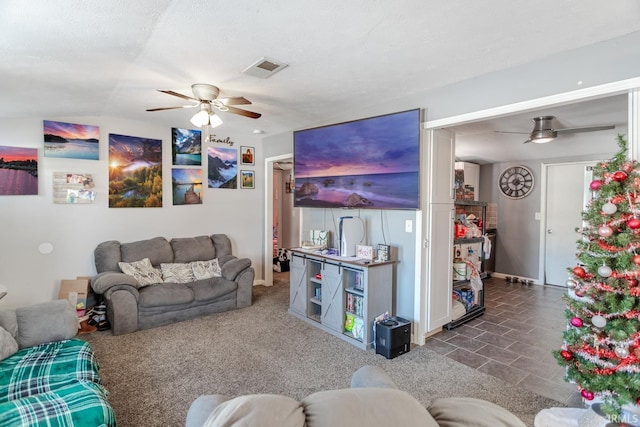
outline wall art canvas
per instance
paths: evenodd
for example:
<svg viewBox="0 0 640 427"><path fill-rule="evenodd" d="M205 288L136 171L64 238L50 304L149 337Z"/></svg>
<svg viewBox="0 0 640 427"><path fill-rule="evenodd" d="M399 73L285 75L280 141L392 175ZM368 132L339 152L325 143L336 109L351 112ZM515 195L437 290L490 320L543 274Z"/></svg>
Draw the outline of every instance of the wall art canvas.
<svg viewBox="0 0 640 427"><path fill-rule="evenodd" d="M244 170L242 171L241 172L241 188L246 189L251 189L255 188L255 178L254 171L248 170Z"/></svg>
<svg viewBox="0 0 640 427"><path fill-rule="evenodd" d="M63 172L53 172L53 202L59 204L85 204L92 203L95 198L96 194L94 190L95 185L91 174L83 174Z"/></svg>
<svg viewBox="0 0 640 427"><path fill-rule="evenodd" d="M199 130L195 130L179 128L172 128L172 161L173 165L189 165L200 166L202 163L202 157L201 152L202 148L202 132Z"/></svg>
<svg viewBox="0 0 640 427"><path fill-rule="evenodd" d="M238 157L238 152L236 148L227 148L212 146L208 148L208 188L226 188L237 189Z"/></svg>
<svg viewBox="0 0 640 427"><path fill-rule="evenodd" d="M45 120L43 121L44 133L44 157L71 158L90 160L99 160L99 126L77 124Z"/></svg>
<svg viewBox="0 0 640 427"><path fill-rule="evenodd" d="M201 169L193 169L173 168L172 173L173 205L202 204L202 192L203 186Z"/></svg>
<svg viewBox="0 0 640 427"><path fill-rule="evenodd" d="M31 148L4 146L0 146L0 195L38 195L38 160L37 149Z"/></svg>
<svg viewBox="0 0 640 427"><path fill-rule="evenodd" d="M140 137L113 134L109 134L109 207L162 207L162 140Z"/></svg>
<svg viewBox="0 0 640 427"><path fill-rule="evenodd" d="M255 165L254 157L255 151L254 147L242 146L241 147L241 164L244 165Z"/></svg>

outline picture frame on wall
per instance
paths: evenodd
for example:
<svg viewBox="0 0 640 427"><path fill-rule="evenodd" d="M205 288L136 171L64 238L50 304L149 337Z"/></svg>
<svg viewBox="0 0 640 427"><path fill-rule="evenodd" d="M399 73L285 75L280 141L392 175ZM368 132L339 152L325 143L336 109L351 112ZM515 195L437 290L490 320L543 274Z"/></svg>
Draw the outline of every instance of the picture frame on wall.
<svg viewBox="0 0 640 427"><path fill-rule="evenodd" d="M254 189L255 187L255 172L252 170L241 170L240 174L241 176L241 188L244 189Z"/></svg>
<svg viewBox="0 0 640 427"><path fill-rule="evenodd" d="M241 157L241 164L244 165L255 165L255 147L242 146L240 147Z"/></svg>

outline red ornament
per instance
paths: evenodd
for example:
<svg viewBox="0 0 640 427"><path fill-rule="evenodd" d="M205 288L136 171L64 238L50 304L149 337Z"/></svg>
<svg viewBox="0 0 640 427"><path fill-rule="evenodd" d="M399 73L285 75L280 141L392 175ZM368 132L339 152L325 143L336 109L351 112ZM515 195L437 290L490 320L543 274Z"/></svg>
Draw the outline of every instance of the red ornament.
<svg viewBox="0 0 640 427"><path fill-rule="evenodd" d="M628 176L626 172L622 171L617 171L612 175L613 180L620 182L621 182L627 179Z"/></svg>
<svg viewBox="0 0 640 427"><path fill-rule="evenodd" d="M582 390L581 391L581 395L584 399L589 400L589 401L594 399L594 397L595 397L593 392L584 389Z"/></svg>
<svg viewBox="0 0 640 427"><path fill-rule="evenodd" d="M583 323L582 319L577 317L573 317L570 321L571 325L575 327L582 327L583 325Z"/></svg>
<svg viewBox="0 0 640 427"><path fill-rule="evenodd" d="M631 229L640 229L640 219L636 218L632 218L627 221L627 226Z"/></svg>
<svg viewBox="0 0 640 427"><path fill-rule="evenodd" d="M625 200L625 199L623 196L617 195L613 197L612 197L610 201L611 203L616 204L617 204Z"/></svg>
<svg viewBox="0 0 640 427"><path fill-rule="evenodd" d="M585 277L586 273L586 271L581 267L574 267L572 271L573 271L574 275L580 278L581 278ZM640 256L638 256L639 260L639 264L640 262ZM634 263L635 261L635 256L634 258Z"/></svg>
<svg viewBox="0 0 640 427"><path fill-rule="evenodd" d="M573 358L573 354L570 351L566 350L562 350L560 353L562 358L567 361L569 361Z"/></svg>
<svg viewBox="0 0 640 427"><path fill-rule="evenodd" d="M590 189L594 191L598 191L602 185L603 183L603 182L599 180L595 180L590 183Z"/></svg>
<svg viewBox="0 0 640 427"><path fill-rule="evenodd" d="M640 404L640 398L639 396L636 400L636 402L639 406Z"/></svg>
<svg viewBox="0 0 640 427"><path fill-rule="evenodd" d="M640 255L634 255L633 259L632 260L634 264L640 265Z"/></svg>
<svg viewBox="0 0 640 427"><path fill-rule="evenodd" d="M627 283L629 287L634 287L638 286L638 280L636 279L629 279L628 278Z"/></svg>

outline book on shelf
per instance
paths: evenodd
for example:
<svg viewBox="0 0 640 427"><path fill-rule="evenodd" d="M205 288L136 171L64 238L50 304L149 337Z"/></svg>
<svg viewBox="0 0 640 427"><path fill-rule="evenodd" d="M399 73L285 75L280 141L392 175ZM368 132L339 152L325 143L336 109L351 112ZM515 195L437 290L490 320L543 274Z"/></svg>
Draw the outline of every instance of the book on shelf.
<svg viewBox="0 0 640 427"><path fill-rule="evenodd" d="M345 308L347 312L354 314L357 316L363 316L363 298L364 297L348 293L347 295Z"/></svg>

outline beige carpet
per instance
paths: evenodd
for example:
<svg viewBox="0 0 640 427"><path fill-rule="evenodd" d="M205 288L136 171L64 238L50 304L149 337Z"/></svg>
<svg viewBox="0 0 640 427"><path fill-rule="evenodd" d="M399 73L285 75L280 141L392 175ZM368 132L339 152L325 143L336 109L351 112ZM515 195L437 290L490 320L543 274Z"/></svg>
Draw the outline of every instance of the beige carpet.
<svg viewBox="0 0 640 427"><path fill-rule="evenodd" d="M93 345L100 363L103 382L110 393L109 400L115 410L119 427L183 426L189 406L199 395L217 393L233 396L252 393L270 393L283 394L298 399L316 391L349 387L351 374L364 364L377 365L387 372L398 385L426 406L434 399L441 397L463 396L487 399L511 410L527 424L532 426L535 414L544 408L563 404L531 393L470 368L422 347L413 347L410 352L389 360L371 350L363 351L288 314L288 277L284 273L273 287L255 286L253 306L247 308L208 316L167 326L115 337L108 331L82 336Z"/></svg>

